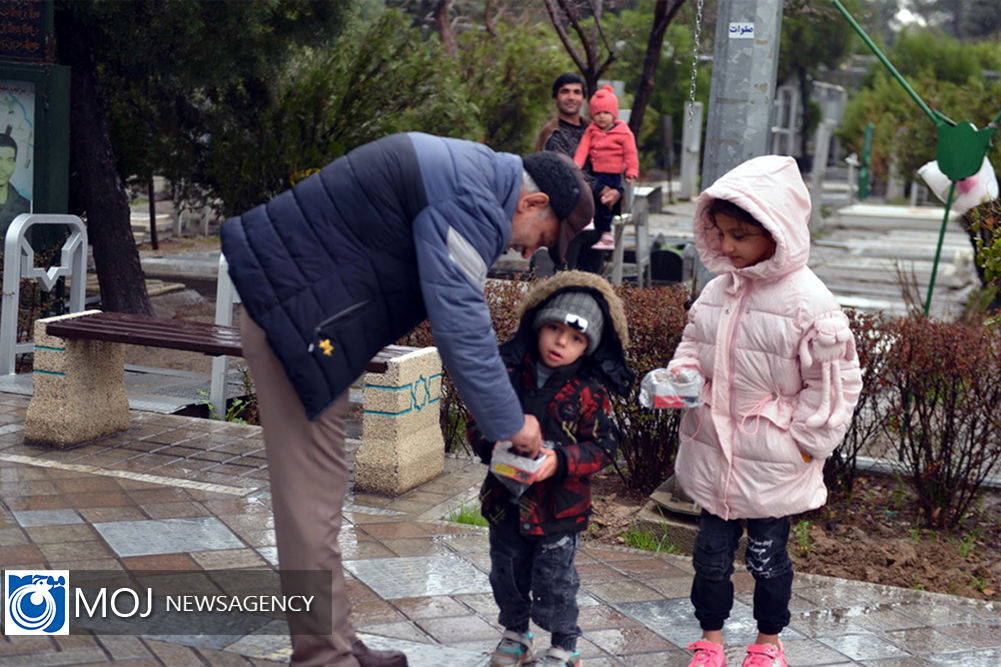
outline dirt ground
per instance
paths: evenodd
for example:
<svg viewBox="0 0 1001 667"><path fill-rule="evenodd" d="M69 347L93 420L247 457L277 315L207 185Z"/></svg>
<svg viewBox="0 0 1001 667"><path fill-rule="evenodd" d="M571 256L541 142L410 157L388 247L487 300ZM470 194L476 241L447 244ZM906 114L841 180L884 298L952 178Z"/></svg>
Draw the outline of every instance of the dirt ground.
<svg viewBox="0 0 1001 667"><path fill-rule="evenodd" d="M965 530L949 535L922 529L916 506L902 482L882 477L862 477L857 482L854 501L833 500L822 510L794 518L789 547L796 571L988 600L1001 600L1001 494L995 491L986 494L980 508L967 518ZM593 492L595 511L588 539L599 543L624 544L622 537L648 498L627 492L615 473L605 473L594 480Z"/></svg>

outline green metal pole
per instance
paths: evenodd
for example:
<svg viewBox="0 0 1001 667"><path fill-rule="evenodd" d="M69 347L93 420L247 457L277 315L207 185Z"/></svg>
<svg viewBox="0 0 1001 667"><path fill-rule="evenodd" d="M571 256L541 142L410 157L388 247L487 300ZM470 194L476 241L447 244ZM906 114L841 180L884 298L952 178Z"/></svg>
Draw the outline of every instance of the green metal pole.
<svg viewBox="0 0 1001 667"><path fill-rule="evenodd" d="M938 122L932 111L908 84L899 73L896 69L882 53L849 13L838 0L833 0L836 7L842 14L861 38L877 57L904 88L905 90L919 106L937 126Z"/></svg>
<svg viewBox="0 0 1001 667"><path fill-rule="evenodd" d="M930 281L924 307L924 316L928 317L930 309L930 305L931 301L944 238L954 193L956 185L956 181L951 181L941 228L936 250Z"/></svg>

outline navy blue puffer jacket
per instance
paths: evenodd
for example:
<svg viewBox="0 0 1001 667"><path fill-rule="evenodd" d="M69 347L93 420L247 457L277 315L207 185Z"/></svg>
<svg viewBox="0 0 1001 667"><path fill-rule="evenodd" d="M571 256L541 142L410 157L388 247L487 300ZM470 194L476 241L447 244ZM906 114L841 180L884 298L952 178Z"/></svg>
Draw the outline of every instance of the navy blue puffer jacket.
<svg viewBox="0 0 1001 667"><path fill-rule="evenodd" d="M523 174L519 156L494 152L480 144L417 133L391 135L355 149L272 200L223 223L222 245L231 277L249 316L262 327L311 419L317 416L362 373L369 359L428 317L441 356L466 404L487 436L496 440L508 437L522 427L524 416L501 361L483 292L487 269L507 247ZM328 353L314 345L319 338L328 338L334 345Z"/></svg>

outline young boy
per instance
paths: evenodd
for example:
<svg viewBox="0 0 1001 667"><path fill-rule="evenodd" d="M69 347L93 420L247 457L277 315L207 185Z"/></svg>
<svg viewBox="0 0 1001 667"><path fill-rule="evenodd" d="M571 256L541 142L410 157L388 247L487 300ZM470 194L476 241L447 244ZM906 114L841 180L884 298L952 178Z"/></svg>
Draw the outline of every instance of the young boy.
<svg viewBox="0 0 1001 667"><path fill-rule="evenodd" d="M625 395L634 380L623 355L629 335L622 303L605 278L583 271L565 271L530 288L519 306L520 326L515 336L499 348L526 414L536 415L546 442L540 453L546 457L532 485L517 499L489 472L481 490L482 513L490 525L491 585L505 632L491 658L490 667L516 667L533 661L540 667L577 667L581 661L575 644L580 634L576 596L580 584L573 560L591 511L589 478L614 461L619 437L611 418L610 390ZM495 443L486 441L472 422L468 439L483 462L489 463ZM551 646L540 658L535 656L530 620L552 634Z"/></svg>
<svg viewBox="0 0 1001 667"><path fill-rule="evenodd" d="M623 174L627 183L633 183L638 176L639 165L637 149L634 136L626 123L617 120L618 102L611 86L605 86L593 95L589 102L589 112L592 122L587 127L574 155L574 162L581 167L589 160L594 178L604 185L614 189L621 188ZM612 247L611 220L618 203L611 207L602 204L596 193L595 204L595 229L603 235L595 248Z"/></svg>

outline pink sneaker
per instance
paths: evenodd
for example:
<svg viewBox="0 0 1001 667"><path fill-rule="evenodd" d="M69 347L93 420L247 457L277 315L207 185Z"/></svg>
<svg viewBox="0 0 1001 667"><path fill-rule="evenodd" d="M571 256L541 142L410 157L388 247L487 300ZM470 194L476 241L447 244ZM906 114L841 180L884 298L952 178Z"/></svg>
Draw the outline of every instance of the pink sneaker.
<svg viewBox="0 0 1001 667"><path fill-rule="evenodd" d="M694 651L694 655L688 667L726 667L726 658L723 646L706 640L701 640L688 644L687 649Z"/></svg>
<svg viewBox="0 0 1001 667"><path fill-rule="evenodd" d="M788 667L783 648L780 641L778 646L770 644L752 644L747 647L747 654L742 664L742 667Z"/></svg>
<svg viewBox="0 0 1001 667"><path fill-rule="evenodd" d="M603 232L600 238L596 243L592 245L592 248L596 250L614 250L615 246L613 235L609 232Z"/></svg>

